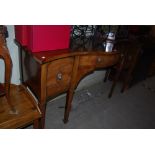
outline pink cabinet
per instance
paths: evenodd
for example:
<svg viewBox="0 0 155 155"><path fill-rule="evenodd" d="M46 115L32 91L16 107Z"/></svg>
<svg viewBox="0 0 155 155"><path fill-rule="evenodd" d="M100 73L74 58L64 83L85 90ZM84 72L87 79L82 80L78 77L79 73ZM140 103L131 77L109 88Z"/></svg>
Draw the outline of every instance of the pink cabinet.
<svg viewBox="0 0 155 155"><path fill-rule="evenodd" d="M33 52L47 51L52 50L65 49L69 48L70 36L71 26L67 25L21 25L23 26L17 25L19 26L15 26L15 32L16 40L21 43L22 46L27 46L27 48Z"/></svg>

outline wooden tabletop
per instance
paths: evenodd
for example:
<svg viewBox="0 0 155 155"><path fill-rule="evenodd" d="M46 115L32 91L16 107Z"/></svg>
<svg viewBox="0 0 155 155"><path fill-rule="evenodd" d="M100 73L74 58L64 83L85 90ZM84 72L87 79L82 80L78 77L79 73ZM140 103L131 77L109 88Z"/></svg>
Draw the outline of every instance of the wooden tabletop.
<svg viewBox="0 0 155 155"><path fill-rule="evenodd" d="M119 51L115 51L117 50L110 52L106 52L103 50L98 50L90 49L86 51L80 50L73 50L68 48L68 49L53 50L45 51L37 52L33 52L26 48L28 47L24 46L22 46L15 38L15 43L31 55L35 60L41 64L46 63L55 59L57 59L71 56L78 55L84 55L93 54L91 55L98 53L100 55L109 55L109 56L117 53L118 55Z"/></svg>
<svg viewBox="0 0 155 155"><path fill-rule="evenodd" d="M97 50L83 51L72 51L69 49L56 50L48 51L36 52L32 52L25 47L22 48L31 55L32 55L33 58L41 64L49 62L53 60L62 58L76 55L91 55L95 54L102 55L106 55L108 56L117 54L120 53L116 51L110 52L106 52L101 50Z"/></svg>

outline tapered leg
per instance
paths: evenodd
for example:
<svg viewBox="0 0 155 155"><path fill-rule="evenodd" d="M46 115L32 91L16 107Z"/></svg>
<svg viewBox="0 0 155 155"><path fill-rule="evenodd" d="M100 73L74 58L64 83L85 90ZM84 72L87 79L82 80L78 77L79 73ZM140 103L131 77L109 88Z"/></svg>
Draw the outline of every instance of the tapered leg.
<svg viewBox="0 0 155 155"><path fill-rule="evenodd" d="M108 98L111 98L112 95L116 84L120 76L124 63L125 59L122 59L120 64L116 72L116 75L115 75L113 83L111 89L109 93Z"/></svg>
<svg viewBox="0 0 155 155"><path fill-rule="evenodd" d="M46 104L42 104L44 105L40 105L39 107L41 111L42 115L42 116L38 122L35 123L40 123L39 124L39 128L44 129L45 127L45 122L46 108ZM36 124L36 125L37 125L38 124Z"/></svg>
<svg viewBox="0 0 155 155"><path fill-rule="evenodd" d="M9 105L10 105L12 111L13 110L14 112L14 108L11 103L10 98L10 82L12 69L12 65L11 61L9 57L8 56L6 60L4 60L5 62L5 91L7 100Z"/></svg>
<svg viewBox="0 0 155 155"><path fill-rule="evenodd" d="M121 90L121 94L122 93L129 88L129 82L130 82L132 78L131 79L132 74L131 76L131 70L129 70L126 76L125 81L124 80L123 86Z"/></svg>
<svg viewBox="0 0 155 155"><path fill-rule="evenodd" d="M34 120L33 124L33 128L36 129L41 129L41 119L36 119L38 120Z"/></svg>
<svg viewBox="0 0 155 155"><path fill-rule="evenodd" d="M40 110L42 114L42 117L33 121L33 129L44 129L45 127L45 117L46 109L46 105L42 106L39 106Z"/></svg>
<svg viewBox="0 0 155 155"><path fill-rule="evenodd" d="M108 98L111 98L112 95L116 84L120 75L120 71L117 71L116 75L113 82L111 89L109 93Z"/></svg>
<svg viewBox="0 0 155 155"><path fill-rule="evenodd" d="M79 61L79 57L80 56L76 57L73 68L74 72L73 71L71 83L69 90L67 94L66 104L64 116L64 123L67 123L68 122L69 114L71 110L71 106L74 92L75 86L76 88L77 80L76 82L78 67Z"/></svg>
<svg viewBox="0 0 155 155"><path fill-rule="evenodd" d="M73 97L74 91L69 91L67 94L66 104L64 116L64 123L67 123L68 122L69 114L71 110L71 106Z"/></svg>
<svg viewBox="0 0 155 155"><path fill-rule="evenodd" d="M106 82L109 77L109 76L111 69L107 69L106 73L105 74L104 80L102 81Z"/></svg>
<svg viewBox="0 0 155 155"><path fill-rule="evenodd" d="M16 113L16 109L15 108L12 104L10 98L10 85L12 70L12 64L11 57L10 57L8 49L5 47L3 48L4 52L3 50L3 55L5 66L5 91L7 100L9 105L11 109L11 113Z"/></svg>

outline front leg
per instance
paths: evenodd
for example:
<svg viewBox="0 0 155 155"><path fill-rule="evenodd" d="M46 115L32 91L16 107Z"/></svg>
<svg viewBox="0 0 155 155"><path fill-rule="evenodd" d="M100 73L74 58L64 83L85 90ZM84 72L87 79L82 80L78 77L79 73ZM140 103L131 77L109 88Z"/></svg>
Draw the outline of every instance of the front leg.
<svg viewBox="0 0 155 155"><path fill-rule="evenodd" d="M74 93L74 90L70 90L69 92L68 90L67 96L66 103L64 116L64 120L63 120L65 124L68 122L69 114L71 110L72 105L72 101Z"/></svg>
<svg viewBox="0 0 155 155"><path fill-rule="evenodd" d="M74 90L77 84L77 76L79 61L79 56L76 56L74 62L74 64L72 74L70 86L67 94L66 104L65 108L64 119L64 123L67 123L68 122L69 114L71 110L73 96L74 94Z"/></svg>
<svg viewBox="0 0 155 155"><path fill-rule="evenodd" d="M39 107L41 111L42 114L42 117L38 121L36 125L38 124L39 128L44 129L45 128L46 104L41 105ZM38 123L39 123L39 124Z"/></svg>

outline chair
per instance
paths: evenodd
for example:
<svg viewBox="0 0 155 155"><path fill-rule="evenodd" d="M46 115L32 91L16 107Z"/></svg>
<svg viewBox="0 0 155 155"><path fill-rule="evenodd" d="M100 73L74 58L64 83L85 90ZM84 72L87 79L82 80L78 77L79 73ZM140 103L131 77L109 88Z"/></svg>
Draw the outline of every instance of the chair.
<svg viewBox="0 0 155 155"><path fill-rule="evenodd" d="M4 60L5 68L5 80L4 87L1 83L0 88L0 96L4 96L5 95L7 99L8 103L13 111L15 110L13 106L11 104L9 96L10 86L10 81L12 69L12 62L10 57L9 52L6 45L6 41L4 35L4 31L3 27L1 27L0 34L0 58Z"/></svg>
<svg viewBox="0 0 155 155"><path fill-rule="evenodd" d="M39 109L35 101L31 95L25 87L21 86L19 86L11 85L11 92L10 89L10 83L12 68L12 62L9 53L9 51L6 45L6 41L4 35L3 27L0 27L0 59L4 60L5 70L5 77L4 84L0 84L0 128L20 128L32 123L34 124L34 128L39 128L40 126L40 122L39 118L41 117L41 114Z"/></svg>

